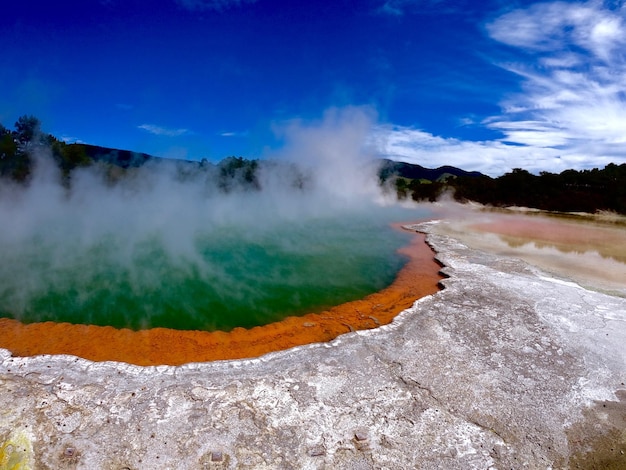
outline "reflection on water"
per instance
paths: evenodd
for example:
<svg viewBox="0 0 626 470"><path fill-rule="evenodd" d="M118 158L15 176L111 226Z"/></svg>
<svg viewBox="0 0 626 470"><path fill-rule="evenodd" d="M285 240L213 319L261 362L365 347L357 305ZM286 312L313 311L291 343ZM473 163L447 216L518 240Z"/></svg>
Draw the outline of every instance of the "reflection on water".
<svg viewBox="0 0 626 470"><path fill-rule="evenodd" d="M626 253L622 246L601 246L593 247L586 244L569 244L550 242L539 240L534 240L526 238L506 236L507 235L499 235L499 239L506 243L511 248L515 248L548 249L553 248L564 254L578 255L595 254L605 259L611 259L621 263L626 263Z"/></svg>
<svg viewBox="0 0 626 470"><path fill-rule="evenodd" d="M538 248L552 247L564 253L581 254L595 251L603 257L626 263L626 229L615 226L586 222L575 222L543 217L500 215L486 222L475 224L471 228L481 231L499 234L506 243L513 248L523 246L528 243L533 243Z"/></svg>
<svg viewBox="0 0 626 470"><path fill-rule="evenodd" d="M621 296L626 297L626 227L588 222L577 222L542 216L495 214L476 214L472 218L454 222L445 231L450 235L457 237L468 246L497 254L520 258L551 273L569 278L586 287Z"/></svg>
<svg viewBox="0 0 626 470"><path fill-rule="evenodd" d="M517 241L509 242L510 237L498 236L511 250L509 254L523 259L542 268L568 277L585 286L626 296L626 264L623 260L619 260L612 256L603 255L598 250L588 250L556 244L543 242L529 242L521 243Z"/></svg>

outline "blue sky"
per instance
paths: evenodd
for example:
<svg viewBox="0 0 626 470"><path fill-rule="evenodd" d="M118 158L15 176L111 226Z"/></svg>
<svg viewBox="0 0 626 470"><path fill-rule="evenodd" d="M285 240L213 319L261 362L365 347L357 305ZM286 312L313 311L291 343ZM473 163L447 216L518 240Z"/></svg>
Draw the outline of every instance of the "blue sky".
<svg viewBox="0 0 626 470"><path fill-rule="evenodd" d="M626 8L621 1L559 2L440 0L344 0L305 2L259 0L61 0L54 2L24 0L3 5L0 20L0 121L9 128L21 114L33 114L42 119L44 130L62 139L144 152L163 157L218 160L231 154L261 159L283 144L280 129L297 122L306 127L319 125L330 110L361 109L369 118L368 142L374 143L378 155L434 167L448 164L497 176L518 166L534 172L598 167L626 161Z"/></svg>

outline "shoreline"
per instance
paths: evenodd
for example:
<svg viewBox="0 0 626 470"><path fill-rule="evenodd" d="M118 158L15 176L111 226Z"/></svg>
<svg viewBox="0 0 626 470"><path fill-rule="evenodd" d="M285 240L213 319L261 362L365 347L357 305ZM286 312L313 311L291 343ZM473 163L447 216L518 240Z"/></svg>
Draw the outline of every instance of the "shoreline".
<svg viewBox="0 0 626 470"><path fill-rule="evenodd" d="M94 361L117 361L141 366L164 365L180 365L188 363L222 360L252 358L273 352L313 343L330 341L342 334L358 330L372 329L390 323L397 314L408 308L418 299L439 291L439 281L444 277L439 273L441 266L435 260L435 253L425 241L425 234L415 233L408 244L397 251L409 258L390 286L361 299L341 304L322 312L288 317L281 321L248 329L236 328L228 332L189 331L158 328L137 331L99 326L49 322L25 324L13 319L0 318L0 348L7 349L15 356L26 357L40 355L71 355ZM403 224L393 224L397 230Z"/></svg>

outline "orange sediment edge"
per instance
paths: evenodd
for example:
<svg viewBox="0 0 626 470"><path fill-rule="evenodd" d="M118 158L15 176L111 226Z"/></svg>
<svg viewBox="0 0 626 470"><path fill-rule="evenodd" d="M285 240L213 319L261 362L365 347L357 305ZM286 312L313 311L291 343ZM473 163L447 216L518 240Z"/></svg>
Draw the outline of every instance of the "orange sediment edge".
<svg viewBox="0 0 626 470"><path fill-rule="evenodd" d="M396 315L411 306L417 299L437 292L442 277L439 271L441 267L435 260L431 249L425 242L425 235L416 233L410 244L398 251L410 259L390 286L363 299L342 304L320 313L288 318L278 322L249 329L236 328L229 332L188 331L160 328L138 331L99 326L49 322L26 324L7 318L0 318L0 347L10 350L14 356L31 356L45 354L70 354L94 361L119 361L143 366L156 365L178 365L194 362L257 357L266 353L317 342L326 342L352 330L371 329L391 322Z"/></svg>

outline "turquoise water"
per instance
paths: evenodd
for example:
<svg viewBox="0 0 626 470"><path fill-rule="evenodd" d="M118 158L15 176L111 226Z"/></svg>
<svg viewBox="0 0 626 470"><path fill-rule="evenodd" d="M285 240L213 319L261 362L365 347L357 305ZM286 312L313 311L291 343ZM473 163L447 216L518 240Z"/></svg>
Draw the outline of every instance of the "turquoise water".
<svg viewBox="0 0 626 470"><path fill-rule="evenodd" d="M238 326L249 328L279 320L287 316L319 311L334 305L363 297L389 285L406 260L395 251L408 242L409 235L390 229L391 220L415 219L424 214L413 212L373 217L353 216L310 218L302 223L275 223L270 227L256 230L253 226L224 226L196 230L185 249L171 250L172 243L156 229L130 241L118 235L102 236L92 242L39 235L23 240L18 244L0 246L2 261L0 268L0 316L15 318L27 323L49 321L104 325L137 330L156 327L202 330L229 330Z"/></svg>

